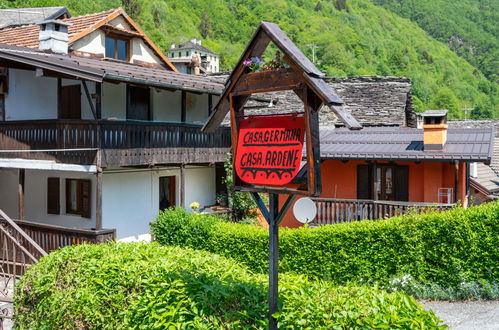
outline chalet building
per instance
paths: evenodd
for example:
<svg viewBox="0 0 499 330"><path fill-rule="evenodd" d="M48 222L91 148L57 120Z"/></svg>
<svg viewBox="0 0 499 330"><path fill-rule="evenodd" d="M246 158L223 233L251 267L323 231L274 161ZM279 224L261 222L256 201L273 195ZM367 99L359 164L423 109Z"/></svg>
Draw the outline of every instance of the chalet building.
<svg viewBox="0 0 499 330"><path fill-rule="evenodd" d="M200 39L192 38L191 40L183 44L177 45L172 42L168 55L170 62L174 64L178 71L189 74L214 73L218 73L220 68L220 55L207 48L202 46L202 42Z"/></svg>
<svg viewBox="0 0 499 330"><path fill-rule="evenodd" d="M42 232L57 236L58 243L44 248L49 250L60 244L84 240L97 241L114 236L122 238L149 232L149 223L161 209L176 205L186 206L195 201L206 207L214 204L220 175L220 164L225 161L230 141L229 129L221 128L212 133L201 133L200 128L209 116L212 99L221 93L223 86L204 77L180 73L167 58L122 9L113 10L77 17L53 17L31 24L27 21L0 29L0 208L23 228L38 235Z"/></svg>

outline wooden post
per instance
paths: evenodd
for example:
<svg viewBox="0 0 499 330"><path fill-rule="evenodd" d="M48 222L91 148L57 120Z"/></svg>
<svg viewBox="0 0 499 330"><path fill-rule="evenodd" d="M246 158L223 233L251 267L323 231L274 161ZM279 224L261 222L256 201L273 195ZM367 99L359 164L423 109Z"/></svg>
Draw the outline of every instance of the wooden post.
<svg viewBox="0 0 499 330"><path fill-rule="evenodd" d="M96 175L96 222L95 226L96 230L98 230L102 229L102 177L103 173L102 168L98 167Z"/></svg>
<svg viewBox="0 0 499 330"><path fill-rule="evenodd" d="M58 117L60 120L61 116L61 100L62 96L61 92L62 86L62 80L61 78L57 78L57 105Z"/></svg>
<svg viewBox="0 0 499 330"><path fill-rule="evenodd" d="M454 203L457 203L459 195L458 196L459 178L459 162L455 160L454 165L455 172L454 174L455 178L454 176ZM464 202L463 200L462 202Z"/></svg>
<svg viewBox="0 0 499 330"><path fill-rule="evenodd" d="M102 117L102 105L101 107L102 98L101 100L102 94L102 84L98 82L96 84L96 98L95 103L96 115L97 119L101 119Z"/></svg>
<svg viewBox="0 0 499 330"><path fill-rule="evenodd" d="M212 112L213 100L212 94L208 94L208 116L211 116Z"/></svg>
<svg viewBox="0 0 499 330"><path fill-rule="evenodd" d="M182 164L180 166L180 206L185 207L186 207L185 202L185 166L186 165Z"/></svg>
<svg viewBox="0 0 499 330"><path fill-rule="evenodd" d="M277 329L277 320L272 315L278 311L278 235L279 237L278 230L279 229L278 218L279 214L278 197L277 193L270 193L269 196L270 201L269 214L269 329Z"/></svg>
<svg viewBox="0 0 499 330"><path fill-rule="evenodd" d="M20 220L24 220L25 218L24 208L25 202L25 169L19 169L18 174L19 179L18 188L18 219Z"/></svg>

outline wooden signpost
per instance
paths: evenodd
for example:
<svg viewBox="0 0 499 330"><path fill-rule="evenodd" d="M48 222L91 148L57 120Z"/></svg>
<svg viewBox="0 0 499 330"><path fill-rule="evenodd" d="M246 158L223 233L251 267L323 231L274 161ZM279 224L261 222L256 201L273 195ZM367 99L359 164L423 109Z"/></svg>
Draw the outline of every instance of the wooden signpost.
<svg viewBox="0 0 499 330"><path fill-rule="evenodd" d="M349 129L360 129L361 125L342 107L343 102L323 79L323 75L291 41L275 23L262 22L247 47L226 83L224 91L214 106L210 117L202 131L212 131L217 128L230 111L230 116L233 157L234 181L237 190L250 192L269 225L269 329L277 329L277 322L273 316L278 310L278 226L298 195L319 196L321 192L319 129L318 111L323 106L328 106ZM244 105L252 94L287 90L294 91L304 104L304 111L300 113L253 116L244 116ZM261 57L271 41L285 55L283 60L287 67L269 68L253 73L247 64L254 58ZM305 189L284 187L298 174L303 157L305 152L308 169L307 187ZM264 203L258 193L269 193L269 209ZM279 207L279 194L288 196L282 207Z"/></svg>

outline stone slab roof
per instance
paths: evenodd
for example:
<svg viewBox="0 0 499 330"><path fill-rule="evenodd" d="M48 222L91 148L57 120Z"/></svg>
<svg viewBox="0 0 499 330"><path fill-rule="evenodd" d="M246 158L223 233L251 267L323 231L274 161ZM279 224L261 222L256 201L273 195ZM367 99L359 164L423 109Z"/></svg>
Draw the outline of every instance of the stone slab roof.
<svg viewBox="0 0 499 330"><path fill-rule="evenodd" d="M37 8L24 8L4 9L0 10L0 27L25 25L28 24L35 24L45 20L53 19L57 19L65 16L67 17L71 17L66 7L39 7Z"/></svg>
<svg viewBox="0 0 499 330"><path fill-rule="evenodd" d="M411 84L409 79L401 77L362 76L358 77L328 78L324 79L337 93L344 102L344 108L354 116L363 126L401 126L416 127L416 117L412 107L411 90ZM260 95L268 99L272 98L275 105L270 109L267 104L248 102L244 113L250 115L293 112L303 112L303 104L293 91L266 93ZM321 127L334 127L342 124L328 107L323 107L319 113L319 123ZM224 83L228 77L228 73L211 74L210 78L220 83ZM229 116L224 119L223 125L229 125Z"/></svg>

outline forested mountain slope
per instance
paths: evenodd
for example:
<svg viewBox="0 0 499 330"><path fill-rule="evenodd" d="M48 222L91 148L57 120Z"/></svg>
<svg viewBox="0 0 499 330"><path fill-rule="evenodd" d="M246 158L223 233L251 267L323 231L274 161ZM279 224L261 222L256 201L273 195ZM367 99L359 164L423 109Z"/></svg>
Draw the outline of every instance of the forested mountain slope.
<svg viewBox="0 0 499 330"><path fill-rule="evenodd" d="M376 4L382 6L399 15L415 22L423 29L436 39L445 43L458 54L463 57L470 63L480 69L484 75L495 82L499 82L499 0L374 0L370 0Z"/></svg>
<svg viewBox="0 0 499 330"><path fill-rule="evenodd" d="M19 0L15 2L1 2L2 6L23 6L27 7L65 5L75 16L121 6L134 18L163 50L167 50L171 42L181 43L195 37L202 38L206 46L223 55L222 69L228 70L232 68L261 20L276 22L311 59L314 47L317 66L331 76L376 75L393 75L409 77L413 83L413 92L416 109L445 108L450 110L453 117L462 117L461 108L476 108L475 116L499 117L497 83L489 80L463 57L459 56L449 48L446 42L437 41L415 23L367 0L212 0L208 1L194 0L66 0L62 1L48 0Z"/></svg>

